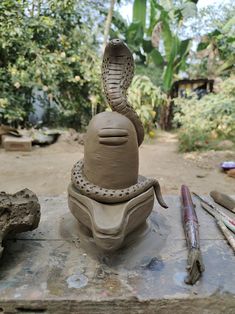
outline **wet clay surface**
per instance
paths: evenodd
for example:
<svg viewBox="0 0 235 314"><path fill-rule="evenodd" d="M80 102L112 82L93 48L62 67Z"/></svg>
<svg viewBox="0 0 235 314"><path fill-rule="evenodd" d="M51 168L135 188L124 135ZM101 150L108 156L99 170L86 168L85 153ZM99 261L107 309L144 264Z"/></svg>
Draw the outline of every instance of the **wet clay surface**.
<svg viewBox="0 0 235 314"><path fill-rule="evenodd" d="M1 246L3 240L9 233L12 234L34 230L38 226L40 218L40 206L37 197L31 190L25 189L13 194L8 194L4 192L0 192L0 257L1 257L3 249Z"/></svg>
<svg viewBox="0 0 235 314"><path fill-rule="evenodd" d="M83 238L78 232L77 221L69 212L66 197L45 197L40 199L42 206L42 213L41 222L38 229L29 233L19 234L16 241L8 240L6 249L3 255L0 267L0 308L11 313L27 312L60 313L143 313L202 313L206 310L208 314L234 313L235 303L234 269L235 259L233 252L224 240L212 218L201 209L198 202L194 200L200 225L201 248L206 269L198 283L193 286L185 285L184 280L186 273L185 269L187 262L187 250L181 220L180 200L175 196L165 196L169 209L163 209L156 203L147 225L143 227L142 231L137 239L131 239L125 248L110 256L94 249L94 244L88 234ZM90 250L87 244L85 240L89 242Z"/></svg>

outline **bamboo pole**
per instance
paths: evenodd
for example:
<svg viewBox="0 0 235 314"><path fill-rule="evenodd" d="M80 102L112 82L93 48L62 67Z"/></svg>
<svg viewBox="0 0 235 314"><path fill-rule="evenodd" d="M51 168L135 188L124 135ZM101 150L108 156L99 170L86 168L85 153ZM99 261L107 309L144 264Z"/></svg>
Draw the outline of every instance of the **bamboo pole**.
<svg viewBox="0 0 235 314"><path fill-rule="evenodd" d="M110 0L110 5L107 17L105 22L104 35L104 39L102 47L102 52L104 51L107 43L110 30L112 20L113 12L116 0Z"/></svg>

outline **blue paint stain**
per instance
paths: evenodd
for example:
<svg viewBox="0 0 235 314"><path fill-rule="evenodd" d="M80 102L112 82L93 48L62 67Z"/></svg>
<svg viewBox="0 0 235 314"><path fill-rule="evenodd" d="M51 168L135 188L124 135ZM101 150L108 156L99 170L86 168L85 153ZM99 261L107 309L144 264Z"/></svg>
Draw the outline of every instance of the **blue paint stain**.
<svg viewBox="0 0 235 314"><path fill-rule="evenodd" d="M69 277L67 279L68 288L73 288L77 289L82 288L86 286L88 282L88 278L84 275L80 273L75 273L77 274L72 275Z"/></svg>

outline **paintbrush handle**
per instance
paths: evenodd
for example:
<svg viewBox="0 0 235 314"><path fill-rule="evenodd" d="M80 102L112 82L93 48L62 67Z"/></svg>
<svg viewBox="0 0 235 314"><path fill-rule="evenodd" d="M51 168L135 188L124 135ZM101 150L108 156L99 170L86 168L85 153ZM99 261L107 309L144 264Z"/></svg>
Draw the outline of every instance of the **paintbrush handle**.
<svg viewBox="0 0 235 314"><path fill-rule="evenodd" d="M235 219L232 218L227 215L221 210L219 209L204 198L193 192L193 193L196 197L200 199L201 203L201 206L206 210L213 216L217 218L222 220L227 227L234 233L235 233Z"/></svg>
<svg viewBox="0 0 235 314"><path fill-rule="evenodd" d="M218 220L221 220L226 226L228 228L234 233L235 233L235 225L234 220L230 219L231 218L225 215L221 215L223 214L211 208L207 203L203 202L201 202L201 205L203 209L204 209L214 217Z"/></svg>
<svg viewBox="0 0 235 314"><path fill-rule="evenodd" d="M228 242L232 248L235 253L235 240L233 236L232 236L227 228L224 224L220 219L216 219L217 224L223 234Z"/></svg>
<svg viewBox="0 0 235 314"><path fill-rule="evenodd" d="M188 252L187 269L188 275L184 282L190 284L194 284L200 277L205 268L203 263L202 256L200 249L199 232L199 225L196 213L194 204L193 204L190 192L187 186L183 185L181 187L182 214L183 225L185 233L186 240L188 248Z"/></svg>

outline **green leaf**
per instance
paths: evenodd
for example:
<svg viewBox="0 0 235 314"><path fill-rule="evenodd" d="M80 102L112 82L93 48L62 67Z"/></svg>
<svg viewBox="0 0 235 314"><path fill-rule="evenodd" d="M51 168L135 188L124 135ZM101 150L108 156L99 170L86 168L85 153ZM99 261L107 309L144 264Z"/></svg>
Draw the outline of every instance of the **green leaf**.
<svg viewBox="0 0 235 314"><path fill-rule="evenodd" d="M182 41L181 40L179 47L179 53L180 57L186 56L184 55L188 53L191 40L192 39L187 39Z"/></svg>
<svg viewBox="0 0 235 314"><path fill-rule="evenodd" d="M158 50L155 49L151 51L150 56L152 60L156 66L162 66L164 63L164 59Z"/></svg>
<svg viewBox="0 0 235 314"><path fill-rule="evenodd" d="M143 43L143 48L146 53L150 53L153 49L153 47L151 41L152 40L145 40L144 38Z"/></svg>
<svg viewBox="0 0 235 314"><path fill-rule="evenodd" d="M172 38L173 36L170 27L170 18L168 13L164 8L164 7L160 5L156 2L153 0L152 0L152 4L155 8L155 9L159 10L160 14L159 20L154 23L161 21L162 23L162 37L164 42L164 46L166 55L166 59L168 60L170 56L172 43Z"/></svg>
<svg viewBox="0 0 235 314"><path fill-rule="evenodd" d="M133 6L133 22L140 22L143 28L144 29L145 29L146 21L146 0L135 0Z"/></svg>
<svg viewBox="0 0 235 314"><path fill-rule="evenodd" d="M163 76L163 88L168 92L170 89L172 84L173 78L174 72L175 74L175 70L177 67L177 63L176 65L174 64L178 55L180 44L178 37L174 36L172 39L171 51L168 59L168 63Z"/></svg>
<svg viewBox="0 0 235 314"><path fill-rule="evenodd" d="M170 56L172 45L172 34L168 23L164 20L162 22L162 36L163 38L165 51L166 55L166 59L168 60Z"/></svg>
<svg viewBox="0 0 235 314"><path fill-rule="evenodd" d="M231 30L229 29L232 29L234 27L235 23L235 16L233 16L233 17L229 19L227 23L223 26L222 31L227 32Z"/></svg>
<svg viewBox="0 0 235 314"><path fill-rule="evenodd" d="M174 15L177 22L178 24L181 20L182 22L183 17L182 10L181 9L177 9L174 11Z"/></svg>
<svg viewBox="0 0 235 314"><path fill-rule="evenodd" d="M167 66L164 72L163 79L163 87L166 92L170 91L172 83L173 77L173 64L171 61Z"/></svg>
<svg viewBox="0 0 235 314"><path fill-rule="evenodd" d="M141 44L143 40L144 32L143 28L140 22L135 22L131 23L127 30L126 34L127 42L127 43L131 44L135 44L136 45Z"/></svg>
<svg viewBox="0 0 235 314"><path fill-rule="evenodd" d="M224 63L217 69L217 73L218 75L222 73L222 72L227 70L233 67L234 67L235 63L235 56L231 56L228 60L224 61Z"/></svg>
<svg viewBox="0 0 235 314"><path fill-rule="evenodd" d="M152 0L150 2L150 24L147 32L148 36L151 36L152 34L153 29L156 24L157 20L158 20L158 16L157 16L159 11L158 10L156 7L155 2L156 1Z"/></svg>
<svg viewBox="0 0 235 314"><path fill-rule="evenodd" d="M202 42L200 43L199 43L197 47L197 51L201 51L207 48L207 46L211 43L207 42Z"/></svg>

